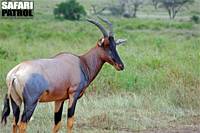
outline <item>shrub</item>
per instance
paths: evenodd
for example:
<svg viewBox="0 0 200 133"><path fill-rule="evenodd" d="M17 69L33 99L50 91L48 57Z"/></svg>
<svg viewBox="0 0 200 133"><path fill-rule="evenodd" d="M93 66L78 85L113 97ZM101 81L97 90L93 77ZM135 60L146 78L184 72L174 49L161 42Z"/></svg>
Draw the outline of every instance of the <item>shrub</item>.
<svg viewBox="0 0 200 133"><path fill-rule="evenodd" d="M191 21L195 22L196 23L200 23L200 17L196 15L194 15L191 17Z"/></svg>
<svg viewBox="0 0 200 133"><path fill-rule="evenodd" d="M54 14L56 17L57 18L62 18L70 20L78 20L82 17L80 16L85 16L86 14L86 13L83 6L79 4L76 0L68 0L70 1L63 2L57 5L57 6L54 10Z"/></svg>

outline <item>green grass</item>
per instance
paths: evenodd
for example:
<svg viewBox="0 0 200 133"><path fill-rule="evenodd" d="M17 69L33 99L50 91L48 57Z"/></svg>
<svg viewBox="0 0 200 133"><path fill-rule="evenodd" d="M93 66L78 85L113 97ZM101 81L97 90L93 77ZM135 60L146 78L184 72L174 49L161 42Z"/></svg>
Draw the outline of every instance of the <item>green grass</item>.
<svg viewBox="0 0 200 133"><path fill-rule="evenodd" d="M129 19L109 17L114 25L116 38L125 38L128 40L127 44L118 47L119 53L125 65L125 70L122 72L117 72L114 68L107 64L103 68L99 75L86 91L86 95L79 100L76 111L76 116L75 131L78 132L129 132L151 128L160 128L170 126L170 122L183 118L199 115L200 103L200 33L199 25L186 21L176 21L145 19ZM101 33L95 26L84 21L63 21L55 20L51 12L52 8L59 1L55 0L48 5L45 5L46 1L42 0L40 4L36 2L37 7L36 16L33 20L0 20L0 97L2 100L7 90L5 83L5 79L7 72L17 64L25 60L44 58L50 57L60 52L65 51L75 53L79 55L84 53L95 45L96 41L101 37ZM50 102L49 104L39 104L34 114L34 118L30 123L28 130L30 132L50 132L53 122L53 106ZM12 118L10 115L8 125L2 128L2 132L10 132ZM62 131L65 131L66 120L64 118ZM67 106L65 106L65 112L62 117L66 118L66 111ZM3 106L2 101L1 99L0 105Z"/></svg>
<svg viewBox="0 0 200 133"><path fill-rule="evenodd" d="M184 117L196 116L200 114L198 112L191 109L185 109L174 106L169 103L168 99L162 99L163 95L156 96L150 93L146 93L140 94L128 92L123 92L125 93L112 94L108 96L96 95L90 95L86 94L83 98L79 100L76 110L76 119L74 129L75 132L91 133L94 132L106 132L110 133L121 132L130 132L143 130L156 127L159 128L167 127L174 123L171 122ZM53 103L42 103L37 106L32 119L29 123L28 129L27 129L29 133L40 132L50 132L53 126ZM61 133L66 131L66 121L67 107L65 103L63 114ZM2 128L2 132L10 132L11 126L12 117L9 117L9 122L7 126Z"/></svg>

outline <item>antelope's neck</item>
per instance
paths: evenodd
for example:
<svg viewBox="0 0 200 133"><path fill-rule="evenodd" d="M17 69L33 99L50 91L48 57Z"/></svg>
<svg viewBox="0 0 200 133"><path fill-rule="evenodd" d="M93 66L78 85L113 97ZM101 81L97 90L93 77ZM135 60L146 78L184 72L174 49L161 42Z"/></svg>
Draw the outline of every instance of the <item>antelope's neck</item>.
<svg viewBox="0 0 200 133"><path fill-rule="evenodd" d="M81 56L80 55L81 63L81 64L84 68L84 73L87 74L87 75L89 79L89 83L93 81L93 80L97 75L101 69L104 63L105 63L100 57L100 50L99 52L98 47L95 47L93 48L85 54Z"/></svg>

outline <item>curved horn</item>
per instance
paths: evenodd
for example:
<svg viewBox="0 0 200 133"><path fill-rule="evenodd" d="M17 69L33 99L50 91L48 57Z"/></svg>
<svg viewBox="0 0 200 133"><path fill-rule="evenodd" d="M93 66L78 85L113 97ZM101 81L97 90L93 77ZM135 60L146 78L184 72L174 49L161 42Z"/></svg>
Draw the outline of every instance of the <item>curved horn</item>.
<svg viewBox="0 0 200 133"><path fill-rule="evenodd" d="M109 35L112 36L114 35L113 31L113 27L112 24L108 19L100 17L99 15L98 18L107 24L108 24L109 28L110 32L109 30Z"/></svg>
<svg viewBox="0 0 200 133"><path fill-rule="evenodd" d="M96 21L89 19L87 19L87 21L95 25L100 29L104 36L104 37L108 37L108 34L106 30L101 24Z"/></svg>

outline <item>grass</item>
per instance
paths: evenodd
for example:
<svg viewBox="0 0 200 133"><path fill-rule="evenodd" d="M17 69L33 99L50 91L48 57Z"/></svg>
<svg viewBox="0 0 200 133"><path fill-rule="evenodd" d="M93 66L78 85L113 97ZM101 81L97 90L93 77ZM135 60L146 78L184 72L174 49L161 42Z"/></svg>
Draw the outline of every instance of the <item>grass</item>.
<svg viewBox="0 0 200 133"><path fill-rule="evenodd" d="M128 39L127 44L117 47L125 66L124 72L116 72L113 67L106 64L98 76L88 89L84 97L79 100L76 110L76 114L75 132L131 132L141 130L156 128L166 128L170 126L172 121L176 121L183 117L183 123L188 121L187 118L199 115L200 100L199 96L200 92L200 40L199 25L186 21L171 21L159 19L128 19L113 17L109 17L113 23L116 35L116 38L124 38ZM36 16L33 20L0 20L0 97L2 100L7 90L5 83L5 79L7 72L17 64L25 60L50 57L62 51L68 51L79 55L84 53L89 49L94 46L96 41L102 36L96 27L84 21L75 22L69 21L61 21L55 20L51 13L52 8L59 1L55 0L48 5L45 5L46 1L44 0L40 2L36 2L37 7ZM50 132L53 122L53 103L39 104L34 114L34 118L29 124L28 132ZM1 128L0 132L10 132L12 118L10 115L8 126ZM63 113L63 125L62 132L65 132L67 106L65 104L65 113ZM3 106L2 101L1 99L0 105Z"/></svg>
<svg viewBox="0 0 200 133"><path fill-rule="evenodd" d="M107 96L102 97L101 95L86 95L81 99L79 101L77 105L76 112L75 132L84 132L82 133L91 132L106 132L110 133L119 132L127 132L140 131L151 128L161 128L169 126L171 122L183 117L194 116L198 115L198 112L193 110L180 108L171 105L167 99L159 98L154 95L150 94L145 94L141 95L135 93L125 92L127 93L114 94ZM53 104L49 103L47 104L40 103L35 111L32 119L29 124L28 131L29 133L40 132L50 132L53 125ZM67 107L65 103L64 109L61 132L66 132L66 115ZM10 132L10 124L8 124L6 127L2 128L2 132ZM9 123L13 119L9 117ZM41 113L45 111L47 113Z"/></svg>

